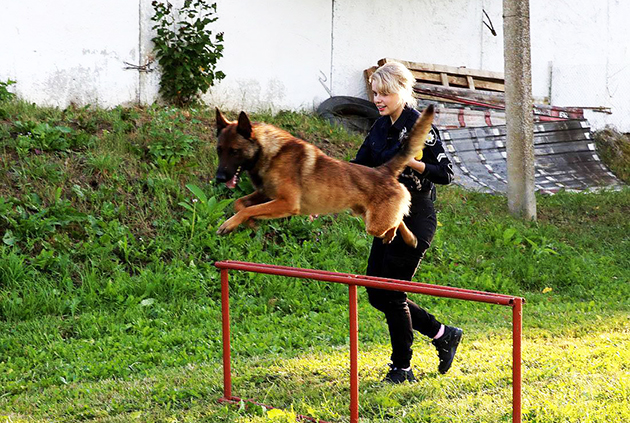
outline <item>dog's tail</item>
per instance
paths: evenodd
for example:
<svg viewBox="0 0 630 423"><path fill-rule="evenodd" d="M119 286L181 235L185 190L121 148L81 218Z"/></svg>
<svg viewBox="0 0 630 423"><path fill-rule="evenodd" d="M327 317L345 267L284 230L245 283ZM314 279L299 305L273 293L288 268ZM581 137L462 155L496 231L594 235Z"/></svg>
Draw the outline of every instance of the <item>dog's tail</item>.
<svg viewBox="0 0 630 423"><path fill-rule="evenodd" d="M397 177L402 172L409 161L420 153L424 147L428 134L429 134L435 113L434 106L430 104L423 112L414 125L405 143L397 154L387 162L378 167Z"/></svg>

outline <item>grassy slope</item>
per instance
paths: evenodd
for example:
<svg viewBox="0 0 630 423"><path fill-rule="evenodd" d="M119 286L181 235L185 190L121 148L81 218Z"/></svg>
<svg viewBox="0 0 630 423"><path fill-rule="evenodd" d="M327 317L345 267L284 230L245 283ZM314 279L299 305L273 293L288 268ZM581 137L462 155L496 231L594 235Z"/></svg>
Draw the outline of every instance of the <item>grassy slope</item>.
<svg viewBox="0 0 630 423"><path fill-rule="evenodd" d="M271 417L254 406L241 410L216 404L221 392L218 275L211 262L228 258L362 274L370 242L360 221L347 215L315 219L295 218L263 223L257 231L244 230L220 239L213 232L230 210L228 200L249 189L246 180L235 193L213 185L213 111L157 108L118 108L110 111L73 108L62 111L13 102L2 105L0 134L0 419L76 421L270 421ZM504 197L465 192L457 187L442 187L438 202L440 229L415 279L421 281L525 296L524 392L525 422L621 421L630 419L629 341L630 279L630 191L582 195L564 193L538 199L539 222L530 224L510 218ZM345 287L241 273L233 278L232 291L236 394L326 419L344 420L347 407L347 291ZM368 421L438 422L443 421L487 422L510 421L510 311L494 306L424 297L416 298L440 318L465 328L466 337L453 370L446 376L437 375L435 353L426 341L418 338L413 362L421 382L412 386L392 387L380 385L388 355L386 328L382 317L368 305L363 291L360 296L361 414ZM254 116L314 142L336 157L348 159L361 140L307 115L285 113ZM190 182L203 189L203 195L185 187Z"/></svg>

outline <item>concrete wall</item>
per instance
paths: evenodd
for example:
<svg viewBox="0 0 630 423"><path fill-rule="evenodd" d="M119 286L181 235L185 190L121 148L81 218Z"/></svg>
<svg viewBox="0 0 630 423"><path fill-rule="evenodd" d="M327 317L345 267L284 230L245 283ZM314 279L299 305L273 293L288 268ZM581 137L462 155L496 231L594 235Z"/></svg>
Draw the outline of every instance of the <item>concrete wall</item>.
<svg viewBox="0 0 630 423"><path fill-rule="evenodd" d="M107 107L122 103L136 101L138 97L138 72L123 70L124 61L137 62L139 27L138 3L126 0L110 0L103 2L76 0L51 1L22 0L18 1L3 1L0 16L0 80L13 79L18 82L15 89L20 96L33 102L64 107L71 103L82 104L97 104Z"/></svg>
<svg viewBox="0 0 630 423"><path fill-rule="evenodd" d="M312 109L329 96L319 79L328 77L330 70L331 20L331 2L320 0L302 0L298 2L289 0L223 0L217 2L220 19L216 25L225 31L225 50L219 66L228 76L204 97L207 102L226 108L251 110L256 109Z"/></svg>
<svg viewBox="0 0 630 423"><path fill-rule="evenodd" d="M428 0L300 0L217 0L219 18L213 29L225 32L225 51L218 67L228 76L203 97L206 102L228 109L312 109L331 94L366 97L362 71L383 57L499 71L503 71L502 0L447 0L440 2ZM104 107L136 102L151 103L157 98L159 72L145 73L125 69L125 62L144 65L151 54L151 0L110 0L106 2L23 0L5 2L0 21L0 80L14 79L18 81L14 89L21 97L38 103L64 107L73 102L79 104L97 104ZM533 95L538 98L550 97L553 104L571 106L604 106L613 108L613 115L589 114L589 118L596 127L612 124L625 131L630 131L630 29L626 23L630 13L630 3L626 0L531 0L531 16ZM496 37L482 24L484 8L498 33Z"/></svg>
<svg viewBox="0 0 630 423"><path fill-rule="evenodd" d="M535 94L541 95L548 90L552 104L563 106L602 106L611 108L612 115L591 112L586 115L593 126L600 127L611 124L626 132L630 132L630 27L627 22L630 17L630 1L625 0L579 1L553 1L534 0L531 9L533 77L537 87Z"/></svg>
<svg viewBox="0 0 630 423"><path fill-rule="evenodd" d="M417 0L387 2L387 8L381 0L365 0L360 2L361 7L357 7L358 2L351 0L335 0L335 7L333 51L334 88L335 94L344 94L356 96L365 96L366 92L362 72L366 68L375 65L378 59L386 57L418 62L470 67L479 69L483 67L482 58L484 35L481 23L481 2ZM501 62L488 69L495 70L502 70L502 53ZM496 18L500 26L500 8ZM495 42L491 47L497 47Z"/></svg>
<svg viewBox="0 0 630 423"><path fill-rule="evenodd" d="M354 0L336 0L332 52L334 93L364 97L366 94L361 72L382 57L389 57L412 61L459 66L503 72L503 37L502 0L454 1L408 0L404 2L389 2L386 8L380 0L363 0L360 8ZM557 106L611 107L612 115L586 111L587 117L593 126L599 128L609 124L630 133L630 27L626 24L630 16L630 0L593 0L530 0L532 71L532 89L534 97L540 101L547 98ZM498 36L493 36L483 24L484 8L493 24Z"/></svg>

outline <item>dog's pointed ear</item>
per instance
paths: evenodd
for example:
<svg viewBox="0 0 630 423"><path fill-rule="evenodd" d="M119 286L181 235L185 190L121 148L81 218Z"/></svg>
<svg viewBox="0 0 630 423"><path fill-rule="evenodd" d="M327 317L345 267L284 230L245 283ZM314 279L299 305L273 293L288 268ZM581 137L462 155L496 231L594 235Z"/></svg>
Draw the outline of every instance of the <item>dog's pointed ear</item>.
<svg viewBox="0 0 630 423"><path fill-rule="evenodd" d="M216 118L217 136L224 129L229 125L229 123L217 106L216 111Z"/></svg>
<svg viewBox="0 0 630 423"><path fill-rule="evenodd" d="M252 129L251 123L247 115L244 111L241 111L238 120L237 133L247 139L251 139Z"/></svg>

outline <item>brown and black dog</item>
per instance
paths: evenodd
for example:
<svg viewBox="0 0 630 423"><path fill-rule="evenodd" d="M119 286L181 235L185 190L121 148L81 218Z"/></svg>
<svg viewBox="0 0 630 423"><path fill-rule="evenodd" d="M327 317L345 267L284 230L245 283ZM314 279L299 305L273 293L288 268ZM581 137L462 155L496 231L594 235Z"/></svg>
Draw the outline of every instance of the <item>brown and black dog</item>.
<svg viewBox="0 0 630 423"><path fill-rule="evenodd" d="M434 117L434 107L428 106L414 126L405 144L398 154L379 167L373 168L338 160L325 155L319 148L293 136L287 132L268 124L251 122L245 113L241 112L237 121L228 121L217 107L216 114L218 139L217 150L219 160L216 182L225 182L228 187L234 187L242 171L247 171L256 190L251 194L238 199L234 204L236 214L221 225L216 233L223 234L231 232L239 225L254 219L270 219L296 215L330 214L348 210L364 219L368 233L388 243L394 238L398 229L406 243L415 248L417 239L404 223L403 218L410 210L410 193L397 179L411 158L415 157L423 148Z"/></svg>

